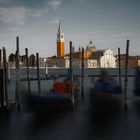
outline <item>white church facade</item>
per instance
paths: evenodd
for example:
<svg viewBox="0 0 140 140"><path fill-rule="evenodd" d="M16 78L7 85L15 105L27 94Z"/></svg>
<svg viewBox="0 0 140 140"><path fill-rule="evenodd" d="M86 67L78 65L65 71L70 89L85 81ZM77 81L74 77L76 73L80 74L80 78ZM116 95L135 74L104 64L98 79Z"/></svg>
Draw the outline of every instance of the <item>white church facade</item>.
<svg viewBox="0 0 140 140"><path fill-rule="evenodd" d="M99 60L100 66L102 68L116 68L117 67L116 62L116 57L113 56L113 53L111 49L110 48L106 49L103 53L103 57L102 55Z"/></svg>

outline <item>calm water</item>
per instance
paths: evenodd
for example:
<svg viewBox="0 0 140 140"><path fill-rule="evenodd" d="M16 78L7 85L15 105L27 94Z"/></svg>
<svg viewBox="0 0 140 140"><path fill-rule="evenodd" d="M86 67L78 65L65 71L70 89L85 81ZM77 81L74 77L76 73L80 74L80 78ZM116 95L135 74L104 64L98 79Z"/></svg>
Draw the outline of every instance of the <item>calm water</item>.
<svg viewBox="0 0 140 140"><path fill-rule="evenodd" d="M130 77L128 79L128 111L126 112L122 109L115 112L108 112L100 111L94 112L91 107L89 100L89 91L92 86L93 88L93 80L89 77L84 77L84 87L85 99L78 101L76 107L73 109L61 114L35 114L23 111L24 110L18 111L17 109L12 111L7 114L0 114L0 139L9 140L50 140L78 140L76 139L85 140L130 140L134 139L135 140L139 140L140 136L140 105L138 100L138 104L135 105L133 104L137 98L133 94L134 83L134 78ZM10 99L14 99L15 87L15 71L13 71L14 74L12 75L11 80L9 84L9 93ZM41 91L47 91L51 88L53 80L45 80L41 81ZM27 82L20 81L21 90L27 90ZM32 81L31 83L32 91L37 91L37 81ZM34 69L31 75L37 77ZM21 71L21 76L26 76L25 72ZM122 78L122 85L124 85L124 78ZM42 69L42 77L44 75ZM98 78L96 76L95 80ZM119 79L116 77L117 81ZM62 78L58 79L61 80Z"/></svg>
<svg viewBox="0 0 140 140"><path fill-rule="evenodd" d="M9 98L11 101L15 101L15 86L16 88L15 82L16 76L16 72L13 68L10 72L11 75L11 79L8 85L8 90ZM127 87L128 95L128 102L135 100L135 96L133 96L134 84L134 77L128 77L128 89ZM50 79L48 80L41 80L41 91L44 92L48 92L52 87L52 83L53 85L54 80ZM67 75L67 70L65 69L51 69L50 71L49 69L49 74L57 76L57 78L58 81L61 81L63 78L58 77L60 74L64 76L66 73ZM89 88L92 88L94 84L93 81L93 77L85 77L84 80L84 93L87 94L85 93L91 89ZM90 70L92 69L86 69L85 72L85 76L90 75L90 76L97 75L100 73L100 69L96 69ZM38 90L38 82L36 81L31 81L31 91L33 92L37 92ZM20 81L20 90L23 91L27 91L27 81ZM30 74L31 78L35 78L38 76L36 76L37 74L36 69L30 69ZM25 78L27 77L25 69L21 69L20 72L20 79ZM112 74L118 74L118 69L107 69L108 72ZM45 76L45 69L40 69L40 77L44 78ZM134 75L135 73L135 69L128 69L128 74ZM76 74L80 73L79 70L75 69L74 71L74 75L78 75ZM122 79L122 86L124 89L124 76ZM79 76L79 87L81 84L81 79ZM124 69L122 69L122 74L124 74ZM95 80L99 77L94 77L94 81ZM117 81L118 81L118 77L115 77Z"/></svg>

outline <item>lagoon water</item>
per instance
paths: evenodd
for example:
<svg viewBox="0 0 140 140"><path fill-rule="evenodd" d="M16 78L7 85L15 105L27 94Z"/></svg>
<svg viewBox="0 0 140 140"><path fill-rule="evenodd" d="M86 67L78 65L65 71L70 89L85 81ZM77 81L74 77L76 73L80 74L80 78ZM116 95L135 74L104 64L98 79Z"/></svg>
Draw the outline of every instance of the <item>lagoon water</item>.
<svg viewBox="0 0 140 140"><path fill-rule="evenodd" d="M84 100L79 100L75 108L64 113L60 114L35 114L21 110L19 111L16 109L8 113L0 114L0 139L11 140L47 140L78 140L76 139L85 140L130 140L134 139L135 140L139 140L140 136L140 104L138 98L133 95L134 83L134 77L128 77L128 85L127 89L128 95L128 110L126 113L123 108L123 107L119 110L114 112L110 111L105 111L103 110L94 112L91 108L91 105L89 101L89 92L90 88L94 86L92 77L87 77L87 75L84 79L84 92L85 96ZM9 83L9 87L8 92L11 100L15 100L15 77L16 73L15 70L11 70L11 80ZM41 80L41 89L43 93L47 91L52 87L53 80ZM27 91L27 81L20 81L21 91ZM31 89L33 92L37 92L37 81L31 81ZM26 71L21 69L20 74L21 79L26 77ZM99 74L99 69L94 71L90 69L89 72L93 75ZM36 70L32 68L31 73L31 77L36 77ZM41 77L44 77L45 73L45 69L41 69L40 72ZM59 70L56 72L51 70L52 74L54 72L56 76L61 72L61 77L63 73ZM131 71L129 68L129 74L134 74L134 69ZM124 86L124 76L122 79L122 86ZM118 70L112 69L113 74L118 74L113 72ZM136 100L138 101L137 104L133 105ZM64 79L59 77L57 80L61 80ZM95 81L98 77L94 77ZM80 82L80 77L78 77L78 78ZM114 77L117 79L118 81L118 77ZM94 72L97 71L98 73Z"/></svg>
<svg viewBox="0 0 140 140"><path fill-rule="evenodd" d="M84 74L84 92L85 94L94 86L93 79L95 80L99 77L95 77L100 74L100 70L102 69L85 69ZM11 69L10 72L11 78L9 83L8 84L8 91L9 99L13 102L15 102L15 87L16 87L15 83L16 75L16 71L15 69ZM64 76L68 73L68 69L64 69L60 68L62 69L48 69L48 75L51 75L56 77L55 80L59 81L63 80ZM136 97L133 95L134 85L134 81L135 77L130 77L128 76L128 84L127 88L128 98L128 102L134 101ZM41 92L49 92L52 87L52 85L54 81L54 79L49 79L45 80L41 80ZM34 92L38 92L38 84L37 80L33 80L32 82L31 80L31 91ZM20 90L25 92L26 91L28 86L27 81L20 80ZM106 69L110 74L115 75L116 80L119 81L118 74L118 69ZM79 77L81 73L81 70L79 69L75 69L73 70L74 76L78 76L79 82L79 87L81 84L81 77ZM27 78L26 69L20 69L20 79ZM36 69L32 68L30 70L30 76L31 78L35 78L37 77L37 73ZM136 75L135 74L135 69L133 68L129 68L128 71L128 75ZM43 78L45 77L45 69L40 69L40 77ZM122 77L122 89L124 89L124 77ZM123 76L124 74L124 69L121 69L121 72Z"/></svg>

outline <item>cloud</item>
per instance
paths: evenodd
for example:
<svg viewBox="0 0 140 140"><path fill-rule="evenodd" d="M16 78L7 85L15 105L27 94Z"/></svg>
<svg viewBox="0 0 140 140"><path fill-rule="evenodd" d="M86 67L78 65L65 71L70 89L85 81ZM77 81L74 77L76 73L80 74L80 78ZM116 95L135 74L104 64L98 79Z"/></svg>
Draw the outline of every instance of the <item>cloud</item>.
<svg viewBox="0 0 140 140"><path fill-rule="evenodd" d="M6 24L10 23L14 23L18 25L23 25L27 15L27 9L25 7L21 6L22 7L15 7L9 8L11 7L7 8L0 7L0 21L1 21Z"/></svg>
<svg viewBox="0 0 140 140"><path fill-rule="evenodd" d="M16 27L11 27L7 29L13 32L18 31L20 29Z"/></svg>
<svg viewBox="0 0 140 140"><path fill-rule="evenodd" d="M0 0L0 3L3 4L7 4L11 2L11 0Z"/></svg>
<svg viewBox="0 0 140 140"><path fill-rule="evenodd" d="M8 30L9 35L18 36L16 35L20 36L22 32L19 27L9 27Z"/></svg>
<svg viewBox="0 0 140 140"><path fill-rule="evenodd" d="M21 1L19 0L0 0L0 7L8 7L21 6Z"/></svg>
<svg viewBox="0 0 140 140"><path fill-rule="evenodd" d="M55 24L59 23L59 20L57 19L50 21L47 23L51 24Z"/></svg>
<svg viewBox="0 0 140 140"><path fill-rule="evenodd" d="M35 13L31 15L34 17L40 17L42 15L42 11L38 11Z"/></svg>
<svg viewBox="0 0 140 140"><path fill-rule="evenodd" d="M10 7L4 8L6 7L0 7L0 21L1 21L5 24L11 24L22 25L24 24L26 19L30 17L39 17L48 12L49 11L45 8L46 9L37 10L30 8L30 9L23 6L19 6L15 7Z"/></svg>
<svg viewBox="0 0 140 140"><path fill-rule="evenodd" d="M31 16L34 17L38 17L42 16L42 15L47 13L49 11L46 9L42 10L38 10L38 11L31 10L30 13L31 11Z"/></svg>
<svg viewBox="0 0 140 140"><path fill-rule="evenodd" d="M55 10L57 10L60 5L61 5L61 1L59 0L51 0L49 3L50 6Z"/></svg>

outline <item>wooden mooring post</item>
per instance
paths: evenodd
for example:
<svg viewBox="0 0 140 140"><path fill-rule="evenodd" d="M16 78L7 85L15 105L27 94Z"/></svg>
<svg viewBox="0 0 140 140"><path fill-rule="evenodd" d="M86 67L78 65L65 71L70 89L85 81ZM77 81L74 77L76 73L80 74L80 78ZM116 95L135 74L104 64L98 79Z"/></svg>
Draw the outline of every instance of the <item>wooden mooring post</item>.
<svg viewBox="0 0 140 140"><path fill-rule="evenodd" d="M3 74L4 76L4 71L1 67L0 72L0 108L3 109L4 109L4 79Z"/></svg>
<svg viewBox="0 0 140 140"><path fill-rule="evenodd" d="M84 48L82 46L82 57L81 70L81 98L84 99Z"/></svg>
<svg viewBox="0 0 140 140"><path fill-rule="evenodd" d="M124 88L124 108L126 112L127 110L127 82L128 78L127 80L128 74L127 76L128 63L129 49L129 40L127 40L126 47L126 55L125 68L125 81L124 85L125 83Z"/></svg>
<svg viewBox="0 0 140 140"><path fill-rule="evenodd" d="M0 69L2 65L2 53L0 48Z"/></svg>
<svg viewBox="0 0 140 140"><path fill-rule="evenodd" d="M1 63L2 65L2 52L0 48L0 108L4 108L4 90L3 85L4 87L3 80L3 71Z"/></svg>
<svg viewBox="0 0 140 140"><path fill-rule="evenodd" d="M7 80L8 82L8 74L7 65L6 54L6 50L4 46L3 49L3 60L4 74L4 84L5 98L6 108L8 109L9 108L9 104L8 93Z"/></svg>
<svg viewBox="0 0 140 140"><path fill-rule="evenodd" d="M72 41L70 41L70 64L69 62L70 66L69 64L70 71L72 71Z"/></svg>
<svg viewBox="0 0 140 140"><path fill-rule="evenodd" d="M25 48L26 60L26 68L27 72L28 86L28 94L31 94L31 89L30 78L29 67L29 63L28 59L29 61L28 56L28 50L29 49Z"/></svg>
<svg viewBox="0 0 140 140"><path fill-rule="evenodd" d="M122 87L121 76L121 64L120 60L121 62L120 57L120 48L118 48L118 56L119 68L119 84L122 91Z"/></svg>
<svg viewBox="0 0 140 140"><path fill-rule="evenodd" d="M45 65L45 76L47 79L48 75L48 63L47 58L44 59Z"/></svg>
<svg viewBox="0 0 140 140"><path fill-rule="evenodd" d="M37 69L37 73L38 87L38 92L40 95L41 91L41 84L40 77L39 64L39 53L36 53L36 63Z"/></svg>
<svg viewBox="0 0 140 140"><path fill-rule="evenodd" d="M70 66L69 65L70 69L70 72L71 76L70 80L71 78L70 85L71 88L70 89L71 97L73 105L74 108L75 102L74 95L73 82L73 72L72 68L73 70L72 59L73 56L72 51L72 41L70 41L70 64L69 62Z"/></svg>
<svg viewBox="0 0 140 140"><path fill-rule="evenodd" d="M15 95L16 99L16 103L17 107L20 107L20 79L19 66L19 37L16 37L16 89L15 93L16 91Z"/></svg>

